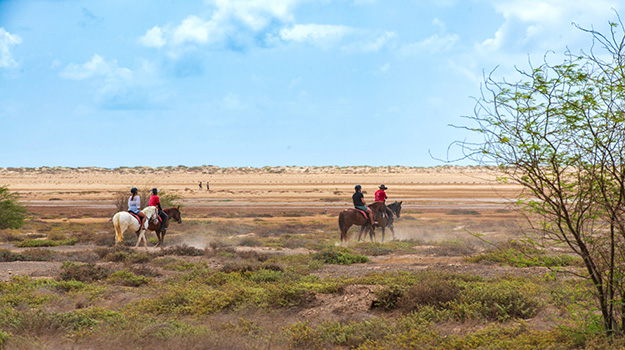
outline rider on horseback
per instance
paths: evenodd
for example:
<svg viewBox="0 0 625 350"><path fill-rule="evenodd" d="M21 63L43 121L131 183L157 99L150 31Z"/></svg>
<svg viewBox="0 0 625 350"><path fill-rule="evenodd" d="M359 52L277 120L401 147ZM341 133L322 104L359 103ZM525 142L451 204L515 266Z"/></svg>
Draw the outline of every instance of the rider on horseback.
<svg viewBox="0 0 625 350"><path fill-rule="evenodd" d="M161 206L157 188L153 188L151 197L149 199L149 206L156 206L158 209L158 214L162 221L161 222L161 231L165 231L167 229L167 225L166 225L168 217L167 213L163 211Z"/></svg>
<svg viewBox="0 0 625 350"><path fill-rule="evenodd" d="M385 204L385 200L388 198L385 192L386 189L389 189L383 184L379 186L379 190L375 192L375 202L384 202ZM385 205L385 209L386 217L390 217L391 215L391 210L387 207Z"/></svg>
<svg viewBox="0 0 625 350"><path fill-rule="evenodd" d="M128 203L128 211L138 216L139 216L140 220L139 230L136 232L138 233L140 232L144 222L146 218L146 216L140 209L141 202L140 197L137 193L138 193L138 189L134 186L131 190L132 196L129 198Z"/></svg>
<svg viewBox="0 0 625 350"><path fill-rule="evenodd" d="M363 211L367 212L368 215L370 219L371 225L374 225L378 223L374 221L373 214L372 210L366 206L364 199L364 195L361 191L362 188L361 185L356 185L355 188L355 192L352 197L353 202L355 208Z"/></svg>

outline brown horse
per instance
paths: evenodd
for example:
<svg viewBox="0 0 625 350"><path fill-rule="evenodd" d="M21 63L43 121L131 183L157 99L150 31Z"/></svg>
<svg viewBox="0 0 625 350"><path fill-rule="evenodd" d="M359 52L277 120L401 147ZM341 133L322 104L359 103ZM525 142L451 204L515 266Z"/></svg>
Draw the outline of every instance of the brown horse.
<svg viewBox="0 0 625 350"><path fill-rule="evenodd" d="M374 226L382 228L382 242L384 242L385 236L385 228L389 228L392 233L392 240L395 240L394 223L395 217L399 218L400 217L402 201L398 202L396 201L386 206L385 215L379 216L377 220L378 224ZM360 242L360 235L359 240Z"/></svg>
<svg viewBox="0 0 625 350"><path fill-rule="evenodd" d="M166 221L155 224L151 222L148 227L148 230L154 231L157 234L158 242L155 247L163 247L164 238L169 225L169 220L174 220L180 224L182 223L180 211L179 206L168 208L162 209L168 216Z"/></svg>
<svg viewBox="0 0 625 350"><path fill-rule="evenodd" d="M375 231L369 219L360 211L351 207L350 209L346 209L340 213L338 222L341 233L341 243L347 242L348 238L347 233L350 227L354 225L359 225L361 227L359 235L359 241L363 232L367 229L369 230L371 241L374 241ZM381 211L385 210L384 202L375 202L368 207L372 209L374 220L378 217Z"/></svg>

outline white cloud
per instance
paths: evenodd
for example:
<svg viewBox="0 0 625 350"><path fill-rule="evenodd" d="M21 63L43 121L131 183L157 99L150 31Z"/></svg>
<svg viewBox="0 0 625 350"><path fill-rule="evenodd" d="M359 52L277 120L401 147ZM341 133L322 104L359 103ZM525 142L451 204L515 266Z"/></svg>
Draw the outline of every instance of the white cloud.
<svg viewBox="0 0 625 350"><path fill-rule="evenodd" d="M216 22L212 21L205 21L196 16L189 16L177 27L175 29L172 34L172 38L173 44L178 45L183 44L188 42L192 43L203 44L216 41L220 35Z"/></svg>
<svg viewBox="0 0 625 350"><path fill-rule="evenodd" d="M235 20L242 23L254 31L258 31L264 29L274 18L283 22L293 21L291 12L294 7L299 1L295 0L266 0L262 1L252 0L209 0L216 8L213 18L214 22L223 23L231 20Z"/></svg>
<svg viewBox="0 0 625 350"><path fill-rule="evenodd" d="M162 27L156 26L149 30L139 40L144 46L159 48L169 45L170 49L176 51L183 45L188 44L208 45L220 43L225 45L226 41L231 38L244 36L246 32L251 32L250 37L267 30L274 22L289 23L293 21L292 10L299 0L267 0L263 1L247 0L210 0L206 2L213 10L209 18L202 18L196 15L191 15L185 18L180 24L169 27Z"/></svg>
<svg viewBox="0 0 625 350"><path fill-rule="evenodd" d="M2 27L0 27L0 69L5 68L14 68L18 66L18 64L13 57L11 50L12 47L21 44L22 40L20 36L12 34L7 31Z"/></svg>
<svg viewBox="0 0 625 350"><path fill-rule="evenodd" d="M381 35L372 39L373 40L359 42L348 45L344 48L346 51L367 52L377 52L381 50L385 47L392 45L396 36L396 33L391 31L386 31Z"/></svg>
<svg viewBox="0 0 625 350"><path fill-rule="evenodd" d="M80 81L90 81L95 89L94 94L95 102L100 106L106 109L148 109L165 103L170 97L170 93L160 88L156 67L151 63L144 60L139 61L135 70L119 66L116 60L107 61L96 53L89 61L82 64L69 63L59 74L61 78Z"/></svg>
<svg viewBox="0 0 625 350"><path fill-rule="evenodd" d="M438 53L452 50L460 37L456 34L451 34L441 35L435 34L419 42L403 45L400 49L400 53L405 56L412 56L427 53Z"/></svg>
<svg viewBox="0 0 625 350"><path fill-rule="evenodd" d="M543 53L548 50L561 51L566 46L573 46L587 36L579 30L573 27L570 23L575 23L588 28L592 26L602 26L607 24L606 19L613 14L612 9L619 7L619 2L615 0L509 0L507 1L492 1L493 8L502 15L505 20L501 27L495 32L493 37L485 40L477 47L487 55L500 51L530 53Z"/></svg>
<svg viewBox="0 0 625 350"><path fill-rule="evenodd" d="M72 63L67 65L60 73L61 78L73 80L83 80L96 77L103 77L111 80L122 79L127 80L132 78L132 72L126 68L121 68L117 66L117 62L114 60L109 62L105 61L102 57L96 54L91 59L91 60L81 65Z"/></svg>
<svg viewBox="0 0 625 350"><path fill-rule="evenodd" d="M147 31L145 35L139 38L140 43L147 47L162 48L165 44L165 40L163 37L163 32L160 27L154 26L153 28Z"/></svg>
<svg viewBox="0 0 625 350"><path fill-rule="evenodd" d="M338 41L344 37L350 31L349 27L338 25L305 24L298 25L295 25L289 28L285 28L280 31L280 38L285 41L306 42Z"/></svg>

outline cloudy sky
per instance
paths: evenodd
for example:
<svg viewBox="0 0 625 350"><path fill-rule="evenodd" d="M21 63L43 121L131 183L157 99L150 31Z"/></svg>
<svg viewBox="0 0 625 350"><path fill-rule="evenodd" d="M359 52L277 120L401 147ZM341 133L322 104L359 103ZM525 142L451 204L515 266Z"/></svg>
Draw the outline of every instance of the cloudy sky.
<svg viewBox="0 0 625 350"><path fill-rule="evenodd" d="M449 125L467 124L460 116L473 114L474 97L479 96L483 73L498 67L496 73L515 81L514 67L528 68L528 59L539 64L548 50L560 54L567 48L576 52L591 45L591 37L571 24L606 32L624 5L618 0L152 0L117 0L97 1L75 0L0 0L0 167L79 166L117 167L122 166L214 165L221 166L338 165L387 165L432 166L444 164L435 158L446 158L450 143L476 137Z"/></svg>

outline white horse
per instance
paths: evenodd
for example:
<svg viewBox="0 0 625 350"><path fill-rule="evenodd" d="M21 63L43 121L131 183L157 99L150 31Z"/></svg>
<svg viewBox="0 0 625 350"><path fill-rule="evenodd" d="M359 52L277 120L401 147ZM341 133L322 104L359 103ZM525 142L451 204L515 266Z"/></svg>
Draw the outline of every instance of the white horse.
<svg viewBox="0 0 625 350"><path fill-rule="evenodd" d="M141 228L137 219L126 211L116 213L113 217L113 222L117 239L115 243L116 245L123 241L123 234L128 230L135 232L142 228L137 235L137 242L135 247L138 247L142 239L147 250L147 240L145 234L150 221L157 223L158 219L158 208L153 206L148 206L141 211L146 215L146 219Z"/></svg>

